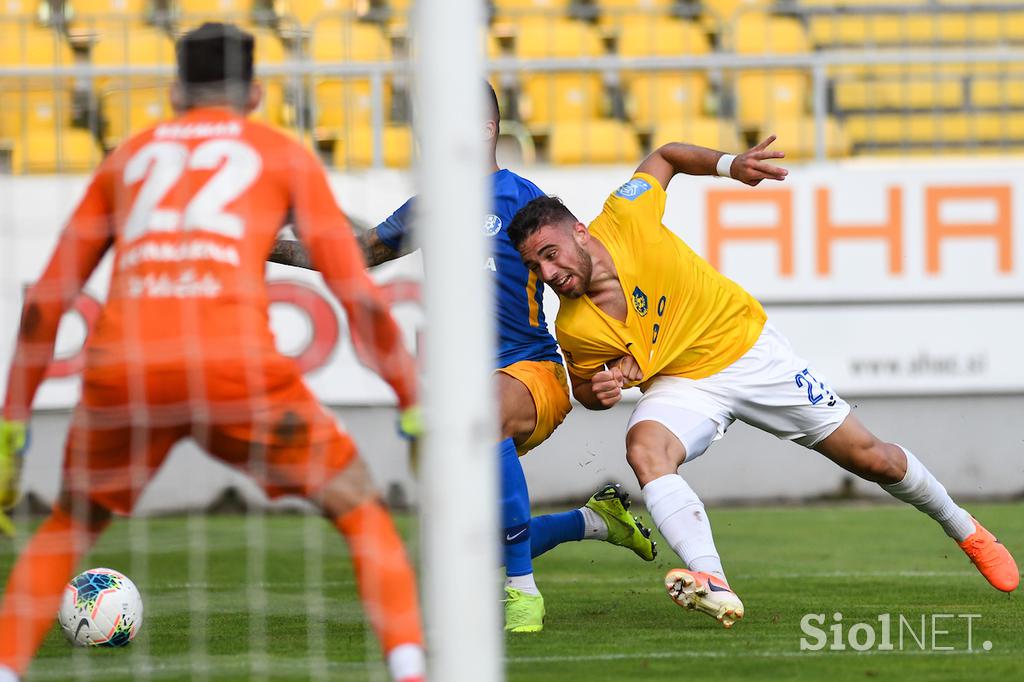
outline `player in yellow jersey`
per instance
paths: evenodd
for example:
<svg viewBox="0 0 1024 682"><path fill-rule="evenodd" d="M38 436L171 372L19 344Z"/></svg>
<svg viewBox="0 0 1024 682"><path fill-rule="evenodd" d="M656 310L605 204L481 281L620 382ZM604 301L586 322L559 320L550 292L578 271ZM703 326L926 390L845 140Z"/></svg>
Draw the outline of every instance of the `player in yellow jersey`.
<svg viewBox="0 0 1024 682"><path fill-rule="evenodd" d="M769 162L784 155L770 150L773 136L739 157L700 147L675 143L657 149L638 167L632 178L609 196L600 215L588 227L579 222L557 197L536 198L519 211L507 231L527 266L561 297L555 332L566 359L574 395L587 409L608 409L620 400L623 387L639 385L643 392L627 426L626 454L656 525L688 567L669 571L665 580L670 596L680 605L710 614L728 627L744 615L743 603L729 587L702 502L677 471L680 465L699 456L738 419L780 437L813 448L847 470L869 480L935 519L966 553L993 586L1009 593L1019 584L1019 571L1010 553L966 511L955 504L941 484L907 448L877 439L769 322L761 304L738 285L716 271L663 224L667 185L676 174L729 176L753 186L766 179L782 181L788 172Z"/></svg>

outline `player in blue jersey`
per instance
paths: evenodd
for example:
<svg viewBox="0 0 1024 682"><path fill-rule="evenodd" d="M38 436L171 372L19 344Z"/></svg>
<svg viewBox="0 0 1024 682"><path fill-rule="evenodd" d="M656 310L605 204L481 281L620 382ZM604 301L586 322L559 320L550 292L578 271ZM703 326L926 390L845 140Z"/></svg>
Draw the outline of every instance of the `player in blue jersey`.
<svg viewBox="0 0 1024 682"><path fill-rule="evenodd" d="M570 411L568 386L557 344L548 330L543 311L543 284L525 266L504 230L521 207L544 193L528 180L497 165L495 153L500 119L495 91L486 84L488 111L484 131L490 142L493 198L491 211L482 228L492 242L491 254L483 266L494 274L497 344L495 380L500 404L501 440L499 444L506 575L505 629L512 632L535 632L543 629L544 603L533 576L532 558L570 540L599 539L630 548L645 560L652 561L657 551L648 530L628 514L629 496L616 485L607 485L598 490L582 508L531 518L527 483L518 458L547 439ZM408 200L385 221L358 237L368 264L373 267L413 251L410 234L415 198ZM285 264L312 267L299 242L279 240L268 260Z"/></svg>

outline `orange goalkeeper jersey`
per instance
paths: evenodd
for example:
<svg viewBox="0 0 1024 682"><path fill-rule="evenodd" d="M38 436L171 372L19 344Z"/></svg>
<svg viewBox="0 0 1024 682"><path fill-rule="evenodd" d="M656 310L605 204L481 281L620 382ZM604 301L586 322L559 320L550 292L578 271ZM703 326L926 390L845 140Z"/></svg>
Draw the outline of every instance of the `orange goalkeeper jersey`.
<svg viewBox="0 0 1024 682"><path fill-rule="evenodd" d="M346 218L336 204L321 166L311 153L285 134L221 108L195 109L137 135L111 153L98 168L59 241L44 274L27 295L19 340L4 407L7 418L25 418L52 354L59 316L69 307L107 249L113 246L115 255L107 302L86 347L86 371L122 373L126 368L157 372L162 367L239 365L252 368L281 366L268 320L268 302L264 281L265 262L280 227L291 221L329 287L345 307L356 348L362 360L391 384L403 406L415 402L415 367L381 296L365 271L365 264Z"/></svg>

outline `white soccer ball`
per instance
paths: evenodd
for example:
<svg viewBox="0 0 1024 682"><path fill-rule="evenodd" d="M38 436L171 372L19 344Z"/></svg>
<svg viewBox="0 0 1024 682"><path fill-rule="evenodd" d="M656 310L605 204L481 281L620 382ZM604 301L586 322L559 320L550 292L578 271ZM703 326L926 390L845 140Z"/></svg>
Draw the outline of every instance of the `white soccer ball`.
<svg viewBox="0 0 1024 682"><path fill-rule="evenodd" d="M79 574L66 585L58 615L58 619L66 637L75 646L121 647L126 645L134 639L141 627L143 619L143 605L140 593L132 581L120 572L106 568L94 568Z"/></svg>

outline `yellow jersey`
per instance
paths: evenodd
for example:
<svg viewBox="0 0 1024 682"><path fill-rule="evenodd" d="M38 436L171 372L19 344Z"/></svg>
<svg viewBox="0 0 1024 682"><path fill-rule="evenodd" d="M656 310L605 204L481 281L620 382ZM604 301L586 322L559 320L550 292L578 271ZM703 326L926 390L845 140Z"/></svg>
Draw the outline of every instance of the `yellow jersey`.
<svg viewBox="0 0 1024 682"><path fill-rule="evenodd" d="M696 379L705 378L735 362L754 345L767 319L762 304L737 284L718 272L662 223L667 195L656 178L640 172L607 198L601 214L588 226L591 234L610 252L628 306L625 323L606 314L586 295L576 299L562 298L556 321L556 335L572 373L585 379L595 375L611 360L629 354L635 358L643 372L642 388L658 374Z"/></svg>

